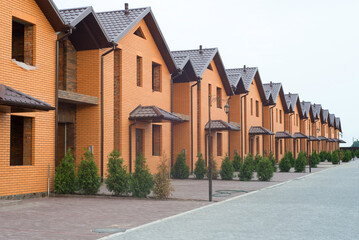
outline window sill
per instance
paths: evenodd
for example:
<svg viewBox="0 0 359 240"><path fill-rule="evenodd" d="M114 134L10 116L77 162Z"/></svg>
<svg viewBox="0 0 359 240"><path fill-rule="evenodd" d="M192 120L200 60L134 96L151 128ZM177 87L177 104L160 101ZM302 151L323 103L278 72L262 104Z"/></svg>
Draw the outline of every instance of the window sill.
<svg viewBox="0 0 359 240"><path fill-rule="evenodd" d="M29 71L35 70L39 67L38 66L34 66L26 64L23 62L18 61L14 59L10 60L15 63L17 65L25 70L31 70Z"/></svg>

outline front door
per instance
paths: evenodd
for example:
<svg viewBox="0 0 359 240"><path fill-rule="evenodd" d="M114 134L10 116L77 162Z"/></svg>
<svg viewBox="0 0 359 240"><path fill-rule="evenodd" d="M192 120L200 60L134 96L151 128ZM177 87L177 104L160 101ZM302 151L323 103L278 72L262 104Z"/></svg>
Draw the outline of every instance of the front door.
<svg viewBox="0 0 359 240"><path fill-rule="evenodd" d="M74 154L75 138L74 129L74 124L72 123L58 123L58 136L57 153L56 166L58 166L61 161L64 157L66 153L69 149L71 149L73 156Z"/></svg>
<svg viewBox="0 0 359 240"><path fill-rule="evenodd" d="M143 144L143 129L140 129L136 128L136 156L140 155L142 152L142 154L144 153Z"/></svg>

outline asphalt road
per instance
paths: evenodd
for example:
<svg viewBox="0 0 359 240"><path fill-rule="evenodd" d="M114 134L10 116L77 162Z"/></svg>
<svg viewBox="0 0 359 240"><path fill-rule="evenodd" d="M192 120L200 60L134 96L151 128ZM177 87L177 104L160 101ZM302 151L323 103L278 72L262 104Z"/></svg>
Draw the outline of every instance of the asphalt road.
<svg viewBox="0 0 359 240"><path fill-rule="evenodd" d="M359 238L359 160L294 180L221 202L203 207L198 209L129 230L122 234L115 234L104 239L227 239L264 239L268 240L275 239L311 239L318 240L325 239L354 240Z"/></svg>

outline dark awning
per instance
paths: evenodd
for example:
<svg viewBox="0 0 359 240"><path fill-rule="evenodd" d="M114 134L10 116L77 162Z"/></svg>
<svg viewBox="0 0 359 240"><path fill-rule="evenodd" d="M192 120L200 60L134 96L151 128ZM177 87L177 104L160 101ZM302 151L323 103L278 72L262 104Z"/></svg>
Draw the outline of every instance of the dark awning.
<svg viewBox="0 0 359 240"><path fill-rule="evenodd" d="M278 131L280 132L276 132L275 137L276 138L280 139L281 138L296 138L289 133L290 132L284 131Z"/></svg>
<svg viewBox="0 0 359 240"><path fill-rule="evenodd" d="M308 141L321 141L319 139L314 136L309 136Z"/></svg>
<svg viewBox="0 0 359 240"><path fill-rule="evenodd" d="M335 138L331 138L331 141L334 142L339 142L339 140Z"/></svg>
<svg viewBox="0 0 359 240"><path fill-rule="evenodd" d="M145 121L150 121L159 122L163 120L175 122L183 122L183 119L176 115L160 108L156 106L142 106L140 105L134 109L130 114L129 118L130 120Z"/></svg>
<svg viewBox="0 0 359 240"><path fill-rule="evenodd" d="M240 128L236 126L233 124L226 122L222 120L212 120L211 123L211 130L216 131L240 131ZM205 129L208 130L209 128L209 122L207 122L205 126Z"/></svg>
<svg viewBox="0 0 359 240"><path fill-rule="evenodd" d="M298 139L307 139L308 138L305 134L298 132L296 134L295 132L293 136Z"/></svg>
<svg viewBox="0 0 359 240"><path fill-rule="evenodd" d="M14 89L5 85L0 84L0 105L9 107L11 112L29 112L38 110L43 111L47 111L56 109L53 107L51 107L51 105L47 103L37 99L31 96Z"/></svg>
<svg viewBox="0 0 359 240"><path fill-rule="evenodd" d="M274 135L274 133L267 129L263 127L259 126L252 126L249 130L249 134L252 135Z"/></svg>
<svg viewBox="0 0 359 240"><path fill-rule="evenodd" d="M329 139L323 136L320 136L317 138L321 141L327 141Z"/></svg>
<svg viewBox="0 0 359 240"><path fill-rule="evenodd" d="M346 143L344 140L340 139L337 141L340 143Z"/></svg>

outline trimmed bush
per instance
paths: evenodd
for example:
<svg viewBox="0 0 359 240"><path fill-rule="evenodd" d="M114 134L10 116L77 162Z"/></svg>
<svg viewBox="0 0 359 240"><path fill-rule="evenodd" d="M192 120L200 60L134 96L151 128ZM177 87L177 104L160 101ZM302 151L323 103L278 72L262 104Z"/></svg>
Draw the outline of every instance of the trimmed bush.
<svg viewBox="0 0 359 240"><path fill-rule="evenodd" d="M259 161L263 159L263 157L257 153L254 159L254 170L257 171L257 168Z"/></svg>
<svg viewBox="0 0 359 240"><path fill-rule="evenodd" d="M350 150L346 150L344 153L344 155L342 161L345 162L349 162L352 158L352 154Z"/></svg>
<svg viewBox="0 0 359 240"><path fill-rule="evenodd" d="M276 172L277 171L276 160L274 157L274 155L271 151L268 158L271 162L273 167L273 171Z"/></svg>
<svg viewBox="0 0 359 240"><path fill-rule="evenodd" d="M307 162L306 156L304 152L300 152L298 155L297 159L295 161L295 172L304 172L305 170L305 169Z"/></svg>
<svg viewBox="0 0 359 240"><path fill-rule="evenodd" d="M316 168L320 161L320 157L319 156L316 152L315 150L310 157L310 163L312 168Z"/></svg>
<svg viewBox="0 0 359 240"><path fill-rule="evenodd" d="M218 173L217 162L213 160L213 157L211 157L212 167L212 179L218 179ZM208 169L206 176L207 174L207 179L209 176L209 171Z"/></svg>
<svg viewBox="0 0 359 240"><path fill-rule="evenodd" d="M270 180L273 176L273 168L272 163L269 159L265 158L264 158L260 160L257 166L257 176L260 182L261 181L270 181Z"/></svg>
<svg viewBox="0 0 359 240"><path fill-rule="evenodd" d="M235 171L239 172L242 165L242 159L240 155L236 152L233 160L233 166L235 170Z"/></svg>
<svg viewBox="0 0 359 240"><path fill-rule="evenodd" d="M56 193L63 194L71 194L75 192L76 188L76 181L75 168L74 159L72 154L71 149L68 149L67 153L61 161L59 166L56 168L55 177L55 189Z"/></svg>
<svg viewBox="0 0 359 240"><path fill-rule="evenodd" d="M207 172L207 169L205 165L205 159L204 161L202 153L198 153L197 156L197 160L195 164L195 168L194 172L196 179L203 179Z"/></svg>
<svg viewBox="0 0 359 240"><path fill-rule="evenodd" d="M185 153L182 152L178 154L176 158L176 161L171 171L171 174L173 178L178 179L186 179L188 178L190 174L189 167L186 162L186 157Z"/></svg>
<svg viewBox="0 0 359 240"><path fill-rule="evenodd" d="M286 153L279 163L279 166L280 172L289 172L291 168L292 165L291 164L289 156Z"/></svg>
<svg viewBox="0 0 359 240"><path fill-rule="evenodd" d="M78 182L80 191L87 195L95 194L97 193L99 189L101 184L97 166L94 160L94 156L89 150L85 149L85 154L84 152L83 158L81 155L81 161L78 168Z"/></svg>
<svg viewBox="0 0 359 240"><path fill-rule="evenodd" d="M254 165L254 161L252 156L250 153L245 157L244 162L241 169L239 173L239 179L242 181L250 181L253 177Z"/></svg>
<svg viewBox="0 0 359 240"><path fill-rule="evenodd" d="M221 167L220 175L222 180L231 180L233 179L233 175L235 170L233 166L232 162L229 157L230 156L226 155L222 162Z"/></svg>
<svg viewBox="0 0 359 240"><path fill-rule="evenodd" d="M127 195L128 194L130 190L130 186L131 176L127 171L127 167L123 165L124 160L119 156L121 155L119 151L114 150L108 157L107 172L107 177L105 181L106 186L109 191L114 193L114 195L119 195L123 194Z"/></svg>
<svg viewBox="0 0 359 240"><path fill-rule="evenodd" d="M328 162L331 162L332 160L332 155L328 150L326 158Z"/></svg>
<svg viewBox="0 0 359 240"><path fill-rule="evenodd" d="M171 181L169 177L168 159L164 157L157 168L157 172L154 176L154 180L153 193L156 199L167 199L171 194L174 189L172 185L171 186Z"/></svg>
<svg viewBox="0 0 359 240"><path fill-rule="evenodd" d="M321 163L322 161L323 163L326 159L327 154L326 151L321 151L319 155Z"/></svg>
<svg viewBox="0 0 359 240"><path fill-rule="evenodd" d="M291 164L291 167L294 167L295 161L295 160L291 151L287 151L285 154L289 160Z"/></svg>
<svg viewBox="0 0 359 240"><path fill-rule="evenodd" d="M134 197L143 198L147 197L150 193L153 186L154 185L153 178L146 163L146 161L142 153L141 153L136 157L135 166L135 171L132 176L131 184L131 188L132 196Z"/></svg>
<svg viewBox="0 0 359 240"><path fill-rule="evenodd" d="M339 162L339 152L338 151L334 151L332 155L332 164L338 164Z"/></svg>
<svg viewBox="0 0 359 240"><path fill-rule="evenodd" d="M359 149L355 151L355 154L356 158L359 158Z"/></svg>

